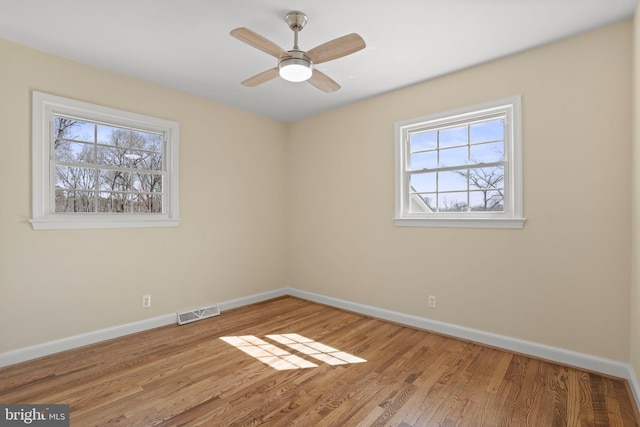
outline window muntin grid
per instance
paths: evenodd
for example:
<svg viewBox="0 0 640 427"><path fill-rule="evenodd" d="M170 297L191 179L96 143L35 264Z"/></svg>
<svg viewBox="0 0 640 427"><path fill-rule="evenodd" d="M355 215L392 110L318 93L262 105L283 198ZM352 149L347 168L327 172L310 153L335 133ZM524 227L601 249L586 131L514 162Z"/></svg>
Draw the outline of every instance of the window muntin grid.
<svg viewBox="0 0 640 427"><path fill-rule="evenodd" d="M394 221L396 226L427 227L516 228L522 228L525 220L522 216L523 197L522 192L522 160L521 97L516 96L397 122L395 124L395 214Z"/></svg>
<svg viewBox="0 0 640 427"><path fill-rule="evenodd" d="M429 213L489 211L504 212L505 154L506 116L502 115L485 117L451 125L412 130L407 135L407 151L406 168L410 199L418 197L423 203L409 203L409 213L431 212Z"/></svg>
<svg viewBox="0 0 640 427"><path fill-rule="evenodd" d="M165 193L162 187L166 172L165 159L165 133L138 129L55 113L51 138L51 180L54 184L51 210L55 213L136 214L160 214L164 212Z"/></svg>

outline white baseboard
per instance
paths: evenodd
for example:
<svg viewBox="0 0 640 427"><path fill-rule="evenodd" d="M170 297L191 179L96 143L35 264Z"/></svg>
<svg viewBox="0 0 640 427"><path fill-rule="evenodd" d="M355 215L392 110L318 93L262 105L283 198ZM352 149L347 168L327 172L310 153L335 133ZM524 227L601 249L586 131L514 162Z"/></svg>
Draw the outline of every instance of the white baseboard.
<svg viewBox="0 0 640 427"><path fill-rule="evenodd" d="M631 364L587 354L465 327L375 307L288 287L279 289L219 303L221 312L243 306L286 295L290 295L296 297L365 315L406 325L507 350L624 379L628 381L637 404L640 408L640 382ZM176 314L172 313L153 318L65 338L7 352L0 353L0 367L3 367L67 350L142 331L176 323Z"/></svg>
<svg viewBox="0 0 640 427"><path fill-rule="evenodd" d="M157 317L81 334L39 344L6 352L0 353L0 368L14 364L30 360L68 350L135 333L171 324L177 323L177 313L172 313ZM225 302L219 304L221 311L227 310L278 297L288 293L288 288L283 288Z"/></svg>
<svg viewBox="0 0 640 427"><path fill-rule="evenodd" d="M264 301L282 296L291 294L291 288L281 288L278 289L262 293L236 299L225 302L219 303L220 309L222 311L230 310L231 309L240 307L259 302Z"/></svg>
<svg viewBox="0 0 640 427"><path fill-rule="evenodd" d="M632 365L628 363L628 368L629 376L625 378L628 380L629 386L632 392L636 402L637 407L640 408L640 382L636 373Z"/></svg>
<svg viewBox="0 0 640 427"><path fill-rule="evenodd" d="M167 325L176 322L177 315L174 313L117 326L81 334L10 351L6 352L0 353L0 367L7 366L64 351L123 336Z"/></svg>
<svg viewBox="0 0 640 427"><path fill-rule="evenodd" d="M301 290L293 288L288 288L287 293L293 296L319 303L369 316L410 326L507 350L562 364L567 365L624 379L628 381L638 407L640 407L640 382L631 365L627 363L551 346L447 323L357 303Z"/></svg>

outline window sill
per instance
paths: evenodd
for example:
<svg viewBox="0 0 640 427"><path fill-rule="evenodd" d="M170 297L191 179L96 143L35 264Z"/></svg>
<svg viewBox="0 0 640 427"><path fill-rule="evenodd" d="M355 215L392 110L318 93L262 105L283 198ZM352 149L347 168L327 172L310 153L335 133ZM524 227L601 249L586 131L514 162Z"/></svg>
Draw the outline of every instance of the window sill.
<svg viewBox="0 0 640 427"><path fill-rule="evenodd" d="M504 229L522 229L526 220L525 218L428 218L394 218L395 226L423 227L450 228L481 228Z"/></svg>
<svg viewBox="0 0 640 427"><path fill-rule="evenodd" d="M90 218L42 218L29 220L34 230L76 229L102 229L125 228L173 227L177 227L180 223L180 219L176 219L163 217L157 218L145 218L143 219L130 216L114 218L112 217L106 218L102 217Z"/></svg>

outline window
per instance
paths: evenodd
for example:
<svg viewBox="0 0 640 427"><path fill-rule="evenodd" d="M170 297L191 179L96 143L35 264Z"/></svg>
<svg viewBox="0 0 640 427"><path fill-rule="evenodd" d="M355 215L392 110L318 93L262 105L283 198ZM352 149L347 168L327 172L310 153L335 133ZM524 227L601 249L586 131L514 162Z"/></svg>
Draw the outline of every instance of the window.
<svg viewBox="0 0 640 427"><path fill-rule="evenodd" d="M31 223L34 229L143 227L178 226L178 141L179 127L177 123L42 93L33 92L33 217Z"/></svg>
<svg viewBox="0 0 640 427"><path fill-rule="evenodd" d="M401 226L509 228L522 228L524 221L522 217L522 183L520 113L520 97L514 97L480 105L396 123L396 211L395 224Z"/></svg>

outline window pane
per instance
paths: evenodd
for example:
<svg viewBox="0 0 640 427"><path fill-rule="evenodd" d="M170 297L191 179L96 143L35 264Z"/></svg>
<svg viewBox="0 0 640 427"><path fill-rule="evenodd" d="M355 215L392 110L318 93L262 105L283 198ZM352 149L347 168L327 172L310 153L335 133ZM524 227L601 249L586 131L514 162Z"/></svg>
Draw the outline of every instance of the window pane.
<svg viewBox="0 0 640 427"><path fill-rule="evenodd" d="M451 128L440 130L439 134L440 142L440 148L458 145L463 145L467 144L468 140L468 126L463 126Z"/></svg>
<svg viewBox="0 0 640 427"><path fill-rule="evenodd" d="M134 191L141 192L149 193L154 192L162 192L162 175L156 174L146 174L134 173L132 183Z"/></svg>
<svg viewBox="0 0 640 427"><path fill-rule="evenodd" d="M109 192L99 192L99 213L128 213L127 209L129 205L127 199L129 195L125 193Z"/></svg>
<svg viewBox="0 0 640 427"><path fill-rule="evenodd" d="M162 139L161 135L152 133L137 131L131 131L131 147L134 148L144 150L160 152L162 147Z"/></svg>
<svg viewBox="0 0 640 427"><path fill-rule="evenodd" d="M504 211L503 195L501 191L489 190L483 191L475 191L470 193L470 202L472 211Z"/></svg>
<svg viewBox="0 0 640 427"><path fill-rule="evenodd" d="M436 173L424 173L422 174L414 174L410 176L410 191L413 192L425 193L426 192L434 192L437 190L436 183Z"/></svg>
<svg viewBox="0 0 640 427"><path fill-rule="evenodd" d="M117 127L99 124L97 126L97 131L98 143L102 144L122 146L129 146L130 132L129 130L124 129Z"/></svg>
<svg viewBox="0 0 640 427"><path fill-rule="evenodd" d="M128 150L124 156L126 160L125 166L129 168L136 169L158 170L162 170L162 154L160 153L151 152L135 150Z"/></svg>
<svg viewBox="0 0 640 427"><path fill-rule="evenodd" d="M490 167L488 168L471 168L469 171L469 181L471 189L502 189L504 185L504 167Z"/></svg>
<svg viewBox="0 0 640 427"><path fill-rule="evenodd" d="M65 189L78 189L91 190L95 188L95 169L78 167L74 167L56 166L55 177L55 184L56 188Z"/></svg>
<svg viewBox="0 0 640 427"><path fill-rule="evenodd" d="M141 168L149 170L159 171L163 171L163 158L162 153L156 152L145 152L141 160Z"/></svg>
<svg viewBox="0 0 640 427"><path fill-rule="evenodd" d="M99 125L98 138L100 144L112 145L122 147L129 147L131 142L131 130L119 128L102 125Z"/></svg>
<svg viewBox="0 0 640 427"><path fill-rule="evenodd" d="M95 212L95 193L92 191L82 191L70 190L56 189L55 194L55 212Z"/></svg>
<svg viewBox="0 0 640 427"><path fill-rule="evenodd" d="M410 170L419 170L427 168L436 168L438 164L437 163L437 151L431 151L429 152L423 152L411 154L410 159Z"/></svg>
<svg viewBox="0 0 640 427"><path fill-rule="evenodd" d="M440 150L440 154L439 167L450 167L467 165L468 157L468 149L465 145L465 147L453 148L452 149Z"/></svg>
<svg viewBox="0 0 640 427"><path fill-rule="evenodd" d="M462 171L456 171L438 172L438 190L440 191L467 190L467 171L466 170Z"/></svg>
<svg viewBox="0 0 640 427"><path fill-rule="evenodd" d="M162 194L139 194L135 196L134 201L132 206L133 212L138 213L162 213Z"/></svg>
<svg viewBox="0 0 640 427"><path fill-rule="evenodd" d="M94 163L94 145L80 142L75 142L60 140L55 144L54 155L54 159L61 162L84 163Z"/></svg>
<svg viewBox="0 0 640 427"><path fill-rule="evenodd" d="M158 152L158 153L162 152L163 144L163 136L159 134L153 134L147 133L144 134L143 143L139 148L150 151Z"/></svg>
<svg viewBox="0 0 640 427"><path fill-rule="evenodd" d="M416 213L435 212L435 206L436 194L413 194L410 199L409 212Z"/></svg>
<svg viewBox="0 0 640 427"><path fill-rule="evenodd" d="M499 140L504 139L504 119L498 119L470 125L470 139L471 143Z"/></svg>
<svg viewBox="0 0 640 427"><path fill-rule="evenodd" d="M61 138L72 140L90 142L94 142L94 124L92 123L74 119L56 116L54 125L55 127L54 132L54 136L56 140L56 145Z"/></svg>
<svg viewBox="0 0 640 427"><path fill-rule="evenodd" d="M124 157L127 152L125 148L120 148L105 146L97 146L97 163L103 165L118 167L126 167L128 160Z"/></svg>
<svg viewBox="0 0 640 427"><path fill-rule="evenodd" d="M143 157L147 154L136 150L127 150L124 156L124 166L128 168L134 169L138 169L142 168L142 163Z"/></svg>
<svg viewBox="0 0 640 427"><path fill-rule="evenodd" d="M467 192L461 192L459 193L440 193L438 197L438 208L439 212L464 212L468 210L467 199Z"/></svg>
<svg viewBox="0 0 640 427"><path fill-rule="evenodd" d="M99 189L102 191L128 191L130 188L130 173L122 171L112 170L99 170Z"/></svg>
<svg viewBox="0 0 640 427"><path fill-rule="evenodd" d="M502 141L498 142L475 145L470 146L471 153L470 158L472 164L483 163L500 162L504 160L504 145Z"/></svg>
<svg viewBox="0 0 640 427"><path fill-rule="evenodd" d="M149 196L151 201L150 212L153 213L162 213L163 211L163 197L165 196L158 194L153 194Z"/></svg>
<svg viewBox="0 0 640 427"><path fill-rule="evenodd" d="M70 197L71 193L75 194L75 192L57 188L55 191L55 212L67 212L72 211L72 207L70 205Z"/></svg>
<svg viewBox="0 0 640 427"><path fill-rule="evenodd" d="M437 131L430 131L421 133L411 134L409 138L410 152L413 153L417 151L433 149L437 148Z"/></svg>

